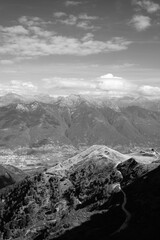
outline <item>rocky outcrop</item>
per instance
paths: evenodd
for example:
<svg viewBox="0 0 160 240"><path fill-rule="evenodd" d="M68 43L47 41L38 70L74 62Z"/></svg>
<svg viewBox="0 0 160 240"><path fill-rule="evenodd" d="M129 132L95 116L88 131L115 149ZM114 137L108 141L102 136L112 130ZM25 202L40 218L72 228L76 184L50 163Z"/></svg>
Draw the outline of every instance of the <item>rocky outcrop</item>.
<svg viewBox="0 0 160 240"><path fill-rule="evenodd" d="M130 184L139 178L143 176L153 170L157 168L160 164L160 160L158 160L154 161L149 164L145 164L137 161L133 158L131 158L127 160L118 164L117 167L118 170L122 173L123 177L123 182L122 180L121 185L125 187L126 186Z"/></svg>

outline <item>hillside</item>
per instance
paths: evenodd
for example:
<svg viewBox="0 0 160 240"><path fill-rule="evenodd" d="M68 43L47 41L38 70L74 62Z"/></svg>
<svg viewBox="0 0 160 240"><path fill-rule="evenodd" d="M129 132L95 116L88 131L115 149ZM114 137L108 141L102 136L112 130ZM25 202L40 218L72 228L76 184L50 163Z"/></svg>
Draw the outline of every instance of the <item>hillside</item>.
<svg viewBox="0 0 160 240"><path fill-rule="evenodd" d="M66 142L69 140L65 136L66 123L62 118L58 112L57 108L49 104L45 104L37 102L33 102L28 104L11 104L5 107L1 107L0 118L0 142L1 146L15 147L16 146L29 146L36 143L40 142L46 139L52 139L56 142L60 140L61 144Z"/></svg>
<svg viewBox="0 0 160 240"><path fill-rule="evenodd" d="M126 159L126 156L119 153L105 146L92 146L92 147L56 166L34 176L27 178L18 184L14 185L12 189L1 196L2 201L1 204L1 234L1 239L22 239L26 240L33 239L82 239L95 239L99 236L99 240L106 239L110 239L110 235L122 224L125 219L124 212L120 209L123 202L123 198L121 190L121 182L124 189L128 184L130 185L142 177L157 168L158 170L159 162L148 164L144 164L140 163L135 160ZM131 175L128 169L133 173Z"/></svg>

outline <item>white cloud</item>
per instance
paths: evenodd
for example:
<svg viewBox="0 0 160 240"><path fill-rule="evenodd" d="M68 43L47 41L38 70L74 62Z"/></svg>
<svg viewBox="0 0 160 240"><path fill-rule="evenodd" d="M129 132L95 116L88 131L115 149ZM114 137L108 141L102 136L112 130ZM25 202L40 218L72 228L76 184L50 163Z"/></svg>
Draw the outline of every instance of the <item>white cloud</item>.
<svg viewBox="0 0 160 240"><path fill-rule="evenodd" d="M92 82L88 81L83 80L85 79L75 78L64 78L58 77L54 77L52 78L46 78L42 79L43 84L44 82L44 87L51 89L49 88L64 89L91 89L96 88L96 84Z"/></svg>
<svg viewBox="0 0 160 240"><path fill-rule="evenodd" d="M138 88L137 85L134 84L120 77L113 76L113 74L107 74L105 75L93 80L89 80L77 78L64 78L58 77L48 78L42 79L42 84L44 89L48 89L48 91L60 92L60 89L62 93L68 94L75 93L87 95L99 95L106 94L109 96L116 96L118 97L123 96L129 94L135 94Z"/></svg>
<svg viewBox="0 0 160 240"><path fill-rule="evenodd" d="M91 33L87 33L82 39L82 41L88 41L93 39L94 35Z"/></svg>
<svg viewBox="0 0 160 240"><path fill-rule="evenodd" d="M31 82L23 82L15 80L12 80L11 83L11 88L14 89L19 89L20 90L24 88L25 89L30 90L34 92L38 91L37 90L37 87Z"/></svg>
<svg viewBox="0 0 160 240"><path fill-rule="evenodd" d="M38 87L36 86L31 82L26 82L15 80L11 80L9 84L0 84L0 93L6 93L11 92L19 94L30 94L28 95L32 94L36 94L38 90Z"/></svg>
<svg viewBox="0 0 160 240"><path fill-rule="evenodd" d="M123 79L121 77L117 77L110 73L107 74L102 76L101 75L100 79Z"/></svg>
<svg viewBox="0 0 160 240"><path fill-rule="evenodd" d="M30 32L22 26L21 25L17 25L17 26L8 27L4 27L0 26L0 31L3 33L10 35L26 35Z"/></svg>
<svg viewBox="0 0 160 240"><path fill-rule="evenodd" d="M78 22L76 26L85 30L96 30L100 28L101 27L95 27L94 25L90 25L90 23L86 21L82 21Z"/></svg>
<svg viewBox="0 0 160 240"><path fill-rule="evenodd" d="M99 88L103 90L110 91L126 92L130 92L132 90L136 88L136 86L135 85L120 77L114 76L113 74L109 73L110 74L105 74L107 75L101 76L98 80L99 84L98 85Z"/></svg>
<svg viewBox="0 0 160 240"><path fill-rule="evenodd" d="M58 22L68 25L76 25L77 24L77 20L78 18L77 17L73 15L69 15L66 19L62 19L58 20Z"/></svg>
<svg viewBox="0 0 160 240"><path fill-rule="evenodd" d="M42 29L41 27L35 26L30 26L29 29L30 33L33 35L45 38L51 37L55 34L56 34L53 30L52 32Z"/></svg>
<svg viewBox="0 0 160 240"><path fill-rule="evenodd" d="M110 97L136 96L144 96L154 98L160 98L160 87L156 87L147 85L143 85L139 86L135 84L130 81L118 76L114 76L113 74L109 73L96 79L90 80L92 79L74 78L54 77L42 79L41 83L37 87L32 81L25 81L13 80L6 84L0 84L0 93L4 93L13 92L19 94L27 94L32 95L37 94L41 92L50 94L55 95L53 94L62 95L77 94L90 95L97 96L106 95Z"/></svg>
<svg viewBox="0 0 160 240"><path fill-rule="evenodd" d="M133 42L129 41L128 41L121 37L115 37L113 38L107 42L107 46L110 50L111 51L119 51L124 50L128 48L127 46L131 44Z"/></svg>
<svg viewBox="0 0 160 240"><path fill-rule="evenodd" d="M89 16L85 13L81 13L78 17L79 19L86 20L96 20L100 18L97 16Z"/></svg>
<svg viewBox="0 0 160 240"><path fill-rule="evenodd" d="M54 17L59 18L66 16L67 14L63 12L55 12L53 15Z"/></svg>
<svg viewBox="0 0 160 240"><path fill-rule="evenodd" d="M35 57L39 56L60 55L71 55L84 56L93 54L97 54L103 52L119 51L127 49L132 42L120 37L113 38L105 42L96 40L95 41L93 33L88 39L88 34L81 38L80 39L76 38L63 36L59 35L54 31L46 30L45 25L41 24L43 20L35 17L33 18L21 17L20 22L24 24L17 31L17 26L9 28L10 27L6 27L1 26L0 29L1 38L0 53L2 55L14 56L17 59L26 59ZM77 19L73 16L70 20L70 24L74 24ZM14 34L12 33L14 28Z"/></svg>
<svg viewBox="0 0 160 240"><path fill-rule="evenodd" d="M143 96L156 98L160 98L160 87L158 87L147 85L138 85L121 77L114 76L114 75L110 73L105 75L104 75L97 79L98 84L97 87L98 88L101 90L106 91L107 95L111 97L115 97L132 96Z"/></svg>
<svg viewBox="0 0 160 240"><path fill-rule="evenodd" d="M77 6L81 4L82 4L82 3L78 1L73 1L69 0L65 2L65 4L67 7L70 6Z"/></svg>
<svg viewBox="0 0 160 240"><path fill-rule="evenodd" d="M147 16L139 15L134 15L130 22L128 23L132 25L136 28L136 30L140 32L141 31L143 31L149 28L150 26L151 28L151 18Z"/></svg>
<svg viewBox="0 0 160 240"><path fill-rule="evenodd" d="M155 87L147 85L143 85L145 86L141 86L139 89L139 92L144 95L149 96L160 96L160 87Z"/></svg>
<svg viewBox="0 0 160 240"><path fill-rule="evenodd" d="M98 88L97 87L97 80L88 80L80 78L68 78L58 77L55 77L51 78L46 78L42 79L42 85L44 90L45 88L48 93L48 90L51 94L56 93L59 95L79 94L88 95L102 95L104 92L104 94L106 93Z"/></svg>
<svg viewBox="0 0 160 240"><path fill-rule="evenodd" d="M139 1L137 0L133 2L134 4L140 7L145 10L149 13L154 13L158 11L159 9L160 11L160 5L157 3L152 2L154 1L147 0L143 0Z"/></svg>
<svg viewBox="0 0 160 240"><path fill-rule="evenodd" d="M38 17L24 16L23 16L19 18L18 21L19 23L25 26L31 27L29 26L40 26L48 24L52 23L51 22L47 22L42 19Z"/></svg>
<svg viewBox="0 0 160 240"><path fill-rule="evenodd" d="M85 30L96 30L100 28L99 26L94 26L92 23L92 21L94 21L100 18L96 16L89 16L85 13L82 13L77 16L70 14L72 15L67 15L66 13L62 12L57 12L53 14L56 19L57 17L56 22L58 22L62 24L69 25L73 26L73 25L79 28L81 28Z"/></svg>
<svg viewBox="0 0 160 240"><path fill-rule="evenodd" d="M7 54L17 56L27 57L30 56L34 57L34 56L57 55L73 55L84 56L92 54L97 54L103 52L119 51L127 49L129 44L131 44L131 42L124 39L118 40L114 39L114 38L107 42L97 41L92 38L92 39L84 41L84 38L79 40L75 38L71 38L60 36L53 36L49 39L51 40L40 39L36 37L32 36L34 37L17 37L13 39L11 37L10 39L6 39L5 43L0 47L0 53L3 54Z"/></svg>

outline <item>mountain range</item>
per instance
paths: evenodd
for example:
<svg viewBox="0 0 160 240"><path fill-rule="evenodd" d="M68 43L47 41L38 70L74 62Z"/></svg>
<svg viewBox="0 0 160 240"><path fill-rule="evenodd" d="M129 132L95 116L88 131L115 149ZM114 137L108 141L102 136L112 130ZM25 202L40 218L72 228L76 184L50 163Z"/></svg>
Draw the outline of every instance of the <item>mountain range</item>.
<svg viewBox="0 0 160 240"><path fill-rule="evenodd" d="M0 98L0 146L13 148L19 146L37 146L53 142L59 145L68 144L76 146L90 146L94 144L104 144L113 147L119 145L133 146L135 145L158 146L160 137L160 110L159 112L160 101L156 100L124 98L118 99L96 98L77 95L73 95L66 97L60 97L56 99L48 96L35 96L31 99L14 94L8 94Z"/></svg>

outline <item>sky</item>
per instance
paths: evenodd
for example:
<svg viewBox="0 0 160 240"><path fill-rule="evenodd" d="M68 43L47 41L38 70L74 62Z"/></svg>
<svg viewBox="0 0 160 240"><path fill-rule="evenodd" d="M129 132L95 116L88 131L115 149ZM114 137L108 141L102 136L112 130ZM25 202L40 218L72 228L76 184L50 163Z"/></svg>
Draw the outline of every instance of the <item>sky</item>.
<svg viewBox="0 0 160 240"><path fill-rule="evenodd" d="M48 94L52 96L56 96L74 94L81 94L95 96L106 96L113 97L133 96L160 97L160 4L158 0L52 0L0 0L0 95L11 92L23 95L27 95Z"/></svg>

